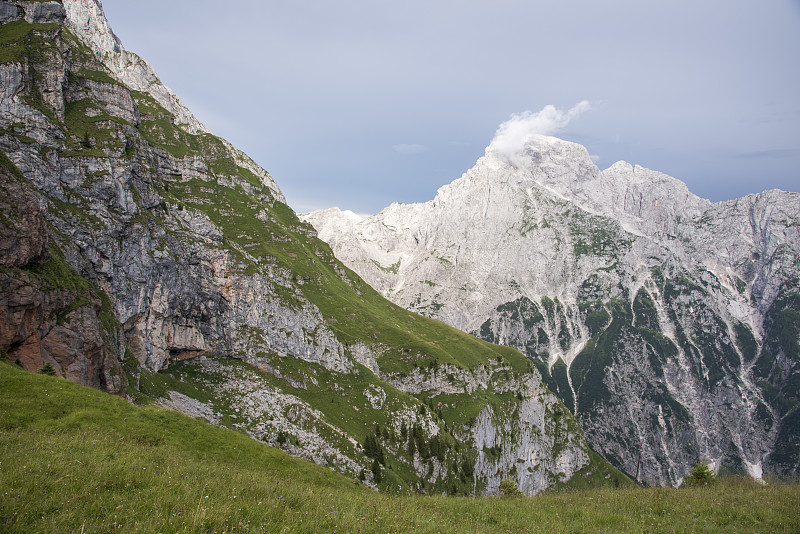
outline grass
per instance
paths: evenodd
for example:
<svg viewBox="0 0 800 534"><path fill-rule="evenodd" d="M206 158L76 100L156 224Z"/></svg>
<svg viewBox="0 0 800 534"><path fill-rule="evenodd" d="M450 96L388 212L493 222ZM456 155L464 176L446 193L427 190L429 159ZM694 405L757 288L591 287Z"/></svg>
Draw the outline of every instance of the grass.
<svg viewBox="0 0 800 534"><path fill-rule="evenodd" d="M4 64L24 61L27 57L39 62L42 58L41 50L53 46L43 34L60 28L57 24L30 24L22 19L3 24L0 30L0 63Z"/></svg>
<svg viewBox="0 0 800 534"><path fill-rule="evenodd" d="M89 283L74 271L66 261L62 252L55 243L49 246L50 260L42 264L29 264L23 269L38 277L48 285L51 289L63 289L68 290L80 295L86 294L89 289Z"/></svg>
<svg viewBox="0 0 800 534"><path fill-rule="evenodd" d="M742 479L726 479L711 487L692 489L611 489L547 493L534 498L496 498L396 497L377 493L351 480L248 439L243 434L220 428L166 410L133 406L124 401L58 378L27 373L3 361L0 372L0 532L396 532L629 532L797 532L800 528L800 516L795 512L800 486L774 484L764 487Z"/></svg>
<svg viewBox="0 0 800 534"><path fill-rule="evenodd" d="M131 127L127 122L120 118L109 115L98 103L88 97L80 100L68 102L66 106L64 123L69 134L66 144L68 149L64 152L68 156L90 156L98 158L107 158L109 154L119 154L123 152L124 144L119 138L118 130L125 126ZM83 73L93 72L95 79L103 73L83 70Z"/></svg>

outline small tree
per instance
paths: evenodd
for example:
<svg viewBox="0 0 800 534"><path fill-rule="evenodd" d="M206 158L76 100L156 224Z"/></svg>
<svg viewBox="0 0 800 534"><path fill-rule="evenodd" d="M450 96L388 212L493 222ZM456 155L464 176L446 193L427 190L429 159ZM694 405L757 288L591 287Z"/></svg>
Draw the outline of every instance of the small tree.
<svg viewBox="0 0 800 534"><path fill-rule="evenodd" d="M279 445L282 446L287 442L287 436L285 432L281 431L279 431L277 435L277 436L276 440Z"/></svg>
<svg viewBox="0 0 800 534"><path fill-rule="evenodd" d="M381 470L381 466L378 459L374 459L371 469L373 476L373 480L375 484L381 483L382 477Z"/></svg>
<svg viewBox="0 0 800 534"><path fill-rule="evenodd" d="M415 441L414 439L410 439L408 443L408 453L411 458L413 458L416 452L416 446Z"/></svg>
<svg viewBox="0 0 800 534"><path fill-rule="evenodd" d="M378 446L374 435L370 433L365 439L363 446L365 455L371 458L375 458L377 454L377 450Z"/></svg>
<svg viewBox="0 0 800 534"><path fill-rule="evenodd" d="M705 486L714 483L716 479L716 476L714 472L708 464L706 458L702 458L700 462L696 463L685 480L687 487L692 487Z"/></svg>
<svg viewBox="0 0 800 534"><path fill-rule="evenodd" d="M471 462L469 458L465 458L461 466L461 472L465 478L472 478L474 474L474 466L472 462Z"/></svg>
<svg viewBox="0 0 800 534"><path fill-rule="evenodd" d="M53 376L57 376L57 372L53 366L50 362L46 362L43 366L39 371L40 374L43 374Z"/></svg>
<svg viewBox="0 0 800 534"><path fill-rule="evenodd" d="M499 486L499 490L502 495L506 497L513 497L522 496L522 494L513 480L507 478L502 480Z"/></svg>

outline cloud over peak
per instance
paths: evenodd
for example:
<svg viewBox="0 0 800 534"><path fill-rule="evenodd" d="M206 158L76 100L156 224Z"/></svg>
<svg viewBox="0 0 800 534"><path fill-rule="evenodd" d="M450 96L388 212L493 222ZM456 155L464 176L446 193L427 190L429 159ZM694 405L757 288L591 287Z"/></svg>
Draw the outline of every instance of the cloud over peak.
<svg viewBox="0 0 800 534"><path fill-rule="evenodd" d="M588 101L583 100L565 112L551 105L546 106L537 112L525 111L519 114L512 114L510 119L500 124L490 145L493 150L511 162L512 162L528 140L537 135L549 135L565 127L574 119L592 107Z"/></svg>

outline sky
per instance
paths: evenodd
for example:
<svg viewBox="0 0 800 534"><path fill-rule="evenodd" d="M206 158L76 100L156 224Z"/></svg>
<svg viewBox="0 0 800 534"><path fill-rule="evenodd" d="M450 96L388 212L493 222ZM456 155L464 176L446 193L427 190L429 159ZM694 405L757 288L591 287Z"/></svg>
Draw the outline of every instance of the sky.
<svg viewBox="0 0 800 534"><path fill-rule="evenodd" d="M393 202L423 202L434 198L436 190L470 169L508 119L556 113L563 119L547 133L584 145L602 170L621 160L663 172L686 182L692 192L716 202L775 188L800 192L800 0L556 0L411 0L384 2L377 0L101 0L109 22L126 49L148 59L162 79L212 132L229 140L272 174L297 213L336 206L362 214L376 213Z"/></svg>

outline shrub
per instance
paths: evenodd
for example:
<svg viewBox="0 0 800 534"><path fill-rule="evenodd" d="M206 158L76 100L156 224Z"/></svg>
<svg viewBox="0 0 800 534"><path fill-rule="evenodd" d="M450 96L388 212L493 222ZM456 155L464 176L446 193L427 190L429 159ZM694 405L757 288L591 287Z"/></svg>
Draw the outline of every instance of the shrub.
<svg viewBox="0 0 800 534"><path fill-rule="evenodd" d="M685 480L686 487L691 487L706 486L715 482L716 476L714 472L707 463L707 461L704 457L700 462L696 463Z"/></svg>
<svg viewBox="0 0 800 534"><path fill-rule="evenodd" d="M50 362L46 362L43 366L39 371L40 374L43 374L52 376L56 376L57 374L56 370Z"/></svg>
<svg viewBox="0 0 800 534"><path fill-rule="evenodd" d="M502 495L506 497L513 497L522 496L521 492L518 488L515 482L507 478L502 480L499 486L499 490Z"/></svg>

